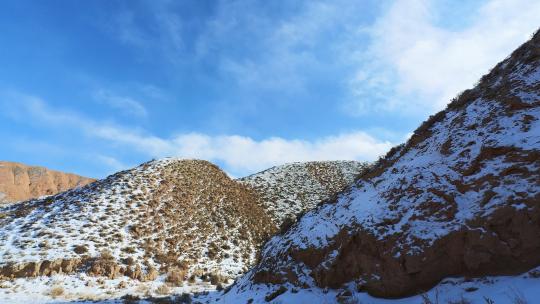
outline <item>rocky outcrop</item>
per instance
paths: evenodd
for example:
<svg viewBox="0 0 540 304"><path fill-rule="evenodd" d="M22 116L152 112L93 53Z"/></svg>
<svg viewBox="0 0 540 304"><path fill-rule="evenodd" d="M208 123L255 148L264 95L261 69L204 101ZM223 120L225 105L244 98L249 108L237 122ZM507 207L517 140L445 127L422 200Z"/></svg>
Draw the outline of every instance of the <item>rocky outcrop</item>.
<svg viewBox="0 0 540 304"><path fill-rule="evenodd" d="M314 208L321 203L333 200L337 194L353 183L361 173L369 167L367 163L355 161L315 161L292 163L274 167L237 180L241 183L253 189L261 196L263 206L276 225L286 228L296 221L297 217Z"/></svg>
<svg viewBox="0 0 540 304"><path fill-rule="evenodd" d="M47 169L43 167L29 166L23 164L11 162L0 161L0 204L19 201L23 201L43 196L52 195L77 187L83 186L96 180L84 177L73 174L60 172Z"/></svg>
<svg viewBox="0 0 540 304"><path fill-rule="evenodd" d="M418 128L407 143L393 149L332 204L323 205L306 214L285 234L274 238L266 244L261 262L236 290L249 289L253 283L292 284L301 288L313 287L348 288L353 285L378 297L401 297L421 292L432 287L445 277L515 274L540 265L540 32L482 78L475 88L464 92L449 104L447 109L433 116Z"/></svg>

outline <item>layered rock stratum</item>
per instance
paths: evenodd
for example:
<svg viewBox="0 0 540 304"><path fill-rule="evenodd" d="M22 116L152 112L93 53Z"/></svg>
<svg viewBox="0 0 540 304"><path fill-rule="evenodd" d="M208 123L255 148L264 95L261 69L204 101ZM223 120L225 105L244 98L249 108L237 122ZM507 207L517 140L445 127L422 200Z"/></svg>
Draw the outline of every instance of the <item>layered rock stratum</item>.
<svg viewBox="0 0 540 304"><path fill-rule="evenodd" d="M96 180L88 178L73 174L60 172L37 166L29 166L24 164L4 161L0 161L0 204L11 203L19 201L23 201L44 196L52 195L77 187L81 187Z"/></svg>

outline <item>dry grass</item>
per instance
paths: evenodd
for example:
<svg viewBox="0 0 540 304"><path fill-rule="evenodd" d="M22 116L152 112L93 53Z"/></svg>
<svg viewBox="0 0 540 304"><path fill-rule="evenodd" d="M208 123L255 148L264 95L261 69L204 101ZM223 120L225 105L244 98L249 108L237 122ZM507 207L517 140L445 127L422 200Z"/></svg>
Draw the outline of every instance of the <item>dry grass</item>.
<svg viewBox="0 0 540 304"><path fill-rule="evenodd" d="M161 284L155 291L156 293L162 295L167 295L171 293L171 289L166 285L168 284Z"/></svg>
<svg viewBox="0 0 540 304"><path fill-rule="evenodd" d="M50 289L49 294L50 296L54 298L60 297L60 296L64 295L65 291L63 287L61 286L54 286Z"/></svg>
<svg viewBox="0 0 540 304"><path fill-rule="evenodd" d="M184 281L186 280L186 272L185 270L177 269L177 268L170 271L169 272L167 276L165 281L175 286L182 286Z"/></svg>

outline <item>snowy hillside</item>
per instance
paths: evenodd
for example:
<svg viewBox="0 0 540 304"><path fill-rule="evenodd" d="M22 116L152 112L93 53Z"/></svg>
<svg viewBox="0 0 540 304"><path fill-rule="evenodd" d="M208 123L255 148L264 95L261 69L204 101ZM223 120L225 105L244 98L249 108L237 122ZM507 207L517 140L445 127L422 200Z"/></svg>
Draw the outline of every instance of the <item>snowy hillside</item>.
<svg viewBox="0 0 540 304"><path fill-rule="evenodd" d="M296 217L309 210L313 209L319 203L330 200L354 182L357 177L368 167L367 163L363 163L355 161L319 161L315 162L293 163L274 167L238 180L240 182L256 190L262 198L263 206L278 226L296 221Z"/></svg>
<svg viewBox="0 0 540 304"><path fill-rule="evenodd" d="M260 245L275 231L275 227L258 202L258 197L251 191L229 178L220 169L206 161L166 159L146 163L134 169L118 173L98 182L54 196L0 208L0 278L28 278L42 275L73 274L72 280L84 285L86 280L74 280L82 275L101 276L112 280L124 278L129 281L167 281L176 286L204 281L211 282L215 287L244 272L255 262Z"/></svg>
<svg viewBox="0 0 540 304"><path fill-rule="evenodd" d="M540 32L484 77L474 89L465 91L443 111L432 117L420 127L406 144L393 149L332 204L326 204L308 213L285 234L275 237L265 245L261 263L235 285L226 298L254 295L257 303L274 291L283 292L292 288L318 290L330 288L350 295L362 291L378 297L400 297L423 292L449 276L480 277L488 275L510 275L524 273L540 264Z"/></svg>

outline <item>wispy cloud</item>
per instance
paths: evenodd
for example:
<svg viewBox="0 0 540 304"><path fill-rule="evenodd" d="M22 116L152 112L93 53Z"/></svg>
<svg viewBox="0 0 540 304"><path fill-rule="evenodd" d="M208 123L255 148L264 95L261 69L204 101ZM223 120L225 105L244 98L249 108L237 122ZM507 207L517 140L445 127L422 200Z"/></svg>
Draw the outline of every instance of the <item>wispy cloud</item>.
<svg viewBox="0 0 540 304"><path fill-rule="evenodd" d="M456 29L448 29L440 25L442 16L437 15L437 1L421 0L397 0L389 8L384 15L380 17L369 31L372 38L372 42L367 52L360 55L357 59L361 66L349 83L357 99L351 105L357 112L368 113L375 110L392 111L415 111L426 108L429 112L441 109L459 92L473 86L476 81L492 67L528 38L539 27L540 2L524 0L488 0L479 9L472 22Z"/></svg>
<svg viewBox="0 0 540 304"><path fill-rule="evenodd" d="M207 23L206 28L197 39L197 58L208 56L216 57L217 66L221 73L233 79L238 86L247 90L277 90L283 92L301 92L315 79L324 75L329 76L343 68L343 58L339 46L359 37L354 29L358 24L362 7L350 1L336 1L332 2L316 1L304 1L291 6L286 13L276 16L252 1L239 1L233 2L221 1L215 14ZM239 52L236 48L227 49L221 46L230 46L231 41L244 51Z"/></svg>
<svg viewBox="0 0 540 304"><path fill-rule="evenodd" d="M126 164L114 157L106 155L92 155L91 157L94 162L104 164L107 168L109 170L113 172L117 172L123 170L128 169L130 166Z"/></svg>
<svg viewBox="0 0 540 304"><path fill-rule="evenodd" d="M248 0L215 2L213 13L201 19L197 33L188 32L180 14L169 1L155 1L147 7L152 31L139 27L131 13L120 15L120 38L140 46L141 37L146 37L146 46L153 47L172 62L202 62L215 68L223 81L231 82L230 90L238 89L234 100L248 100L252 104L262 99L253 96L276 94L275 98L263 99L286 103L292 99L316 98L310 91L320 83L324 83L337 93L332 105L344 108L346 113L361 114L388 112L423 115L440 109L462 90L472 87L479 78L527 38L539 26L540 2L524 0L487 0L478 7L472 19L467 16L452 16L459 20L451 20L461 26L448 27L447 16L440 15L443 6L463 5L457 2L439 2L432 0L397 0L376 6L383 12L371 25L361 18L368 4L349 0L325 1L301 1L294 4L280 4L281 12L276 14L275 7Z"/></svg>
<svg viewBox="0 0 540 304"><path fill-rule="evenodd" d="M109 22L107 30L115 35L119 41L155 55L154 50L158 51L160 55L166 57L166 59L173 63L177 63L182 62L185 48L182 17L175 13L176 8L174 2L168 1L157 0L148 2L144 1L139 3L142 9L143 15L138 11L130 9L125 9L115 15ZM149 27L141 26L141 20L150 25Z"/></svg>
<svg viewBox="0 0 540 304"><path fill-rule="evenodd" d="M224 135L214 136L198 133L177 134L168 138L164 138L123 126L108 124L86 118L77 113L53 109L45 102L37 97L20 94L11 94L11 102L5 103L11 110L50 127L68 127L80 130L82 134L128 147L141 154L150 157L159 157L171 156L189 158L199 158L220 163L227 171L236 176L254 172L271 166L295 161L348 159L363 160L373 160L388 150L393 145L389 142L380 140L365 132L357 131L332 136L328 136L313 140L289 139L274 137L258 140L238 135ZM113 158L101 155L101 160L109 167L125 168L124 164Z"/></svg>
<svg viewBox="0 0 540 304"><path fill-rule="evenodd" d="M118 95L102 89L98 90L94 93L94 98L99 102L104 103L108 105L113 108L115 108L128 115L133 115L141 117L146 117L148 113L142 102L136 100L130 97Z"/></svg>

